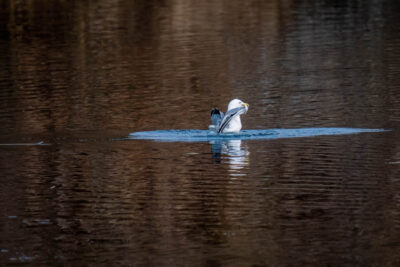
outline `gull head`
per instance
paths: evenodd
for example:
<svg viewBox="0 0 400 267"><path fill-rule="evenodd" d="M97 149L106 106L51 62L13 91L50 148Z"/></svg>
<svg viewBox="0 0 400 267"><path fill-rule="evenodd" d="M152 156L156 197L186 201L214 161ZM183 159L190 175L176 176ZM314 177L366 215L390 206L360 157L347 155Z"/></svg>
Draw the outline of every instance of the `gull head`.
<svg viewBox="0 0 400 267"><path fill-rule="evenodd" d="M244 107L246 110L247 113L249 106L250 105L246 103L239 99L234 99L229 102L227 111L231 110L235 108Z"/></svg>

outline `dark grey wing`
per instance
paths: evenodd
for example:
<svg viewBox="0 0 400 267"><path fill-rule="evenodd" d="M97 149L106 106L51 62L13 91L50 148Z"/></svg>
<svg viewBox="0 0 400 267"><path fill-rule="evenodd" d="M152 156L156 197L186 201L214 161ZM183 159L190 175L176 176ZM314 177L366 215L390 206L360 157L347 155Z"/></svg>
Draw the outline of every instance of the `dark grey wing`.
<svg viewBox="0 0 400 267"><path fill-rule="evenodd" d="M246 108L244 107L237 107L239 108L232 109L227 112L223 118L219 127L218 132L219 133L223 132L223 131L232 119L236 116L246 113Z"/></svg>
<svg viewBox="0 0 400 267"><path fill-rule="evenodd" d="M223 119L224 115L224 113L220 111L216 108L214 108L211 112L211 119L212 123L215 127L219 127L219 126Z"/></svg>

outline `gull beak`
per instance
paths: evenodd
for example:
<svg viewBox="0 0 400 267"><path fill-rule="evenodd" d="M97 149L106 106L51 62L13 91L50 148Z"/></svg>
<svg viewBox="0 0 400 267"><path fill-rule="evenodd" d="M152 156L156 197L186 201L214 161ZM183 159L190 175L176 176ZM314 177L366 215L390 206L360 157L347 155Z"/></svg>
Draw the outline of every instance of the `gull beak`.
<svg viewBox="0 0 400 267"><path fill-rule="evenodd" d="M242 106L245 107L247 113L249 106L249 104L247 103L243 103Z"/></svg>

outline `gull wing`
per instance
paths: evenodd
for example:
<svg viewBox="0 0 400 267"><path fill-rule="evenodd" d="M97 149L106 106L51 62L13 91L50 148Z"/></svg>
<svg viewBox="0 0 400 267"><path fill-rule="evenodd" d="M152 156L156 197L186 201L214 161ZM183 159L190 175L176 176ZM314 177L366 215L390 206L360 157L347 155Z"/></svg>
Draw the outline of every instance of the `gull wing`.
<svg viewBox="0 0 400 267"><path fill-rule="evenodd" d="M223 131L232 119L236 116L247 113L246 112L246 108L244 107L240 107L229 110L227 113L226 113L221 122L218 129L218 133L222 133Z"/></svg>
<svg viewBox="0 0 400 267"><path fill-rule="evenodd" d="M224 117L224 113L219 110L216 108L214 108L211 112L211 121L213 125L217 128L218 128L222 121Z"/></svg>

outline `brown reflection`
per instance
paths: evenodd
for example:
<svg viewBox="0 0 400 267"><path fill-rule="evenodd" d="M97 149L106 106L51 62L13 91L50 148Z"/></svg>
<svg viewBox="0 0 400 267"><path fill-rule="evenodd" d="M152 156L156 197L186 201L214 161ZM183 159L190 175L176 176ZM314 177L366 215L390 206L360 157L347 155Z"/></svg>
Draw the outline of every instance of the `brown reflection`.
<svg viewBox="0 0 400 267"><path fill-rule="evenodd" d="M399 260L399 200L398 195L399 157L399 71L400 67L398 5L395 1L355 3L322 1L101 1L8 1L0 4L0 137L5 142L34 142L43 140L52 146L0 146L0 176L3 182L0 187L0 265L23 263L39 265L69 264L76 265L187 265L195 263L202 265L395 265ZM209 109L216 106L225 110L228 100L237 96L250 103L251 108L243 122L245 128L340 126L392 129L390 133L289 140L189 144L113 140L134 131L165 129L205 129L209 124Z"/></svg>
<svg viewBox="0 0 400 267"><path fill-rule="evenodd" d="M170 258L184 265L194 260L202 262L273 264L283 265L299 263L305 264L355 262L384 262L398 259L396 253L390 254L397 247L395 237L399 231L396 194L398 187L396 166L385 164L388 152L383 150L385 138L367 134L363 136L341 137L325 137L310 139L248 143L241 147L252 152L244 168L235 161L241 158L227 153L219 165L210 161L210 145L142 142L138 141L67 143L60 145L9 150L10 156L2 155L0 169L7 181L2 187L2 200L7 216L2 218L4 247L10 249L9 255L23 254L34 258L33 262L62 261L66 260L79 264L93 261L93 257L102 262L161 264ZM13 249L20 241L28 239L20 249ZM361 258L355 261L354 254ZM182 256L182 250L188 253Z"/></svg>
<svg viewBox="0 0 400 267"><path fill-rule="evenodd" d="M208 123L207 111L214 106L224 107L230 98L239 97L251 103L253 113L246 126L251 127L292 127L316 125L368 126L372 119L374 128L384 120L386 129L398 116L396 67L398 63L396 44L397 33L383 25L398 25L391 15L382 17L386 9L381 5L375 5L368 10L371 14L365 18L362 6L342 4L334 5L305 3L252 1L244 3L213 1L207 4L175 1L118 2L102 1L95 3L42 3L11 1L2 14L6 20L8 40L3 40L2 45L6 54L2 75L8 95L2 102L2 117L8 128L41 133L72 131L76 129L94 130L119 129L126 131L148 129L205 128ZM61 14L57 10L71 10Z"/></svg>
<svg viewBox="0 0 400 267"><path fill-rule="evenodd" d="M247 48L242 39L253 40L259 35L274 36L273 30L276 24L275 5L254 4L237 7L231 4L215 2L205 5L201 3L177 2L168 4L161 1L150 2L118 3L104 1L96 3L59 3L50 5L40 4L33 6L14 1L10 7L9 30L12 37L10 44L12 57L8 63L14 83L13 90L18 101L14 103L14 120L7 122L22 130L29 128L35 132L61 131L79 128L96 129L100 127L132 129L159 128L181 128L189 124L192 128L204 128L208 120L207 116L198 116L195 112L206 112L213 106L225 106L228 99L247 95L240 92L231 92L236 87L229 78L243 68L250 70L250 62L245 64L244 57L255 58L250 53L257 44L252 44ZM265 29L272 32L262 33L258 32L259 26L268 17ZM71 15L58 15L57 10L71 10ZM255 9L256 13L242 13L241 9ZM171 120L177 113L181 115L179 120ZM248 22L237 24L237 19ZM180 112L185 108L192 112Z"/></svg>

